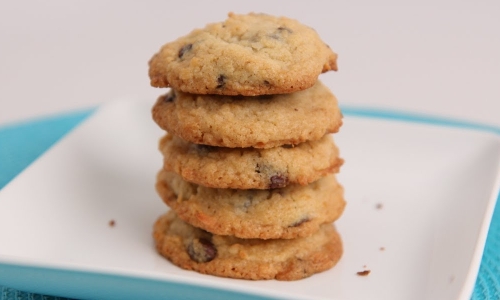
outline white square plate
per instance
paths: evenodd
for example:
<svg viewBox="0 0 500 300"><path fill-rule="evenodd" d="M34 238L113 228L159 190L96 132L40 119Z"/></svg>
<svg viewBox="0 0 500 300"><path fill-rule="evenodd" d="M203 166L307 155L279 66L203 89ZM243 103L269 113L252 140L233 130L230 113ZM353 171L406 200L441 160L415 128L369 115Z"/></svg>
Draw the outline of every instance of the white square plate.
<svg viewBox="0 0 500 300"><path fill-rule="evenodd" d="M34 163L0 192L0 283L17 289L80 298L141 299L165 298L186 299L261 299L267 297L294 299L469 299L476 277L499 185L500 142L497 136L477 131L346 116L341 132L334 136L346 161L338 180L345 186L348 205L337 226L344 240L345 254L337 266L329 271L295 282L237 280L203 275L175 267L155 252L151 235L153 221L167 209L154 191L155 174L163 162L157 148L157 140L162 134L150 117L150 102L123 101L104 106ZM368 277L355 274L365 269L372 270ZM115 220L115 226L109 226L110 220Z"/></svg>

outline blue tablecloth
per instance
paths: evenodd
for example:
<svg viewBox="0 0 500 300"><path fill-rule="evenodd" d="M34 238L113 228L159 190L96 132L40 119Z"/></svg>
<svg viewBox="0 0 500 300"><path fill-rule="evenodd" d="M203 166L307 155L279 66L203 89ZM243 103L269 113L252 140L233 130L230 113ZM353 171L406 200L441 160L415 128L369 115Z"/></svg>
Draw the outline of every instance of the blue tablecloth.
<svg viewBox="0 0 500 300"><path fill-rule="evenodd" d="M92 109L84 111L65 114L14 124L0 126L0 189L45 151L78 124L92 113ZM487 239L486 246L472 298L476 300L483 299L500 299L500 205L497 204ZM45 299L50 300L63 298L33 294L2 286L0 281L0 300L29 299Z"/></svg>

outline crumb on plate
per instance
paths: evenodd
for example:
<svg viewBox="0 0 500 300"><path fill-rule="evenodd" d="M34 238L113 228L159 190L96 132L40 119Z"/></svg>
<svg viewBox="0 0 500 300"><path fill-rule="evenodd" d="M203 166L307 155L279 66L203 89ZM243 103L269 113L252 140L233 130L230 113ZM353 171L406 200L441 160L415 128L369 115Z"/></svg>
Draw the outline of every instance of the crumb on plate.
<svg viewBox="0 0 500 300"><path fill-rule="evenodd" d="M371 270L364 270L362 271L358 271L356 274L359 276L368 276L370 274Z"/></svg>

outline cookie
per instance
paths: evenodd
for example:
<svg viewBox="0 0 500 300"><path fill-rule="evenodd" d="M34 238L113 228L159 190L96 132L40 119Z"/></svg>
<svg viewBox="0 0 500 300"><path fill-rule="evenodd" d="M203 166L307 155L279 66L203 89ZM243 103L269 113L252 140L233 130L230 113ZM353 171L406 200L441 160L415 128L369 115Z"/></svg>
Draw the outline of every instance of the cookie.
<svg viewBox="0 0 500 300"><path fill-rule="evenodd" d="M257 190L212 189L186 182L173 172L159 171L156 188L163 201L175 211L181 219L192 225L218 235L230 235L242 238L274 239L278 238L289 239L311 235L319 229L322 224L334 222L343 212L345 205L343 194L343 189L332 174L306 186L292 185L281 189Z"/></svg>
<svg viewBox="0 0 500 300"><path fill-rule="evenodd" d="M334 95L321 82L317 82L312 88L291 94L250 97L237 97L210 95L200 95L188 94L172 90L158 99L152 110L153 119L163 129L192 143L231 148L240 147L269 148L284 145L298 144L307 141L319 140L327 133L336 133L342 124L342 115Z"/></svg>
<svg viewBox="0 0 500 300"><path fill-rule="evenodd" d="M239 95L252 96L266 94L290 93L312 87L320 73L337 69L336 61L337 55L324 43L313 29L289 18L252 13L245 15L229 13L227 21L207 25L206 28L194 30L189 34L163 46L159 52L149 61L149 73L152 87L171 87L180 91L196 94Z"/></svg>
<svg viewBox="0 0 500 300"><path fill-rule="evenodd" d="M332 224L325 224L314 234L305 238L268 240L250 239L240 239L235 237L215 235L194 227L184 222L176 216L174 212L170 211L158 219L154 226L153 236L156 244L157 251L176 265L182 268L216 276L256 280L267 279L290 280L298 280L326 270L334 266L342 256L342 243L339 235Z"/></svg>
<svg viewBox="0 0 500 300"><path fill-rule="evenodd" d="M343 161L339 156L339 152L330 135L325 135L321 140L304 142L294 147L284 146L266 149L246 148L223 148L190 143L172 135L168 134L160 140L160 149L164 157L164 169L179 174L184 180L212 188L257 189L282 188L289 184L296 184L306 185L330 173L337 173Z"/></svg>

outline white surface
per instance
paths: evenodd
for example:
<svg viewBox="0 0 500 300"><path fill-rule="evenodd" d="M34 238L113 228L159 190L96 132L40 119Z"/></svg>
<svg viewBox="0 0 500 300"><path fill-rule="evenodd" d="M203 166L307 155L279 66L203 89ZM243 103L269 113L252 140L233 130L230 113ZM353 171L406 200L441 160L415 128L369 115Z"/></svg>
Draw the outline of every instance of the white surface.
<svg viewBox="0 0 500 300"><path fill-rule="evenodd" d="M500 143L498 137L484 133L424 125L347 117L341 132L335 137L346 161L338 180L345 186L348 205L344 214L337 224L345 245L345 254L335 269L295 282L260 281L254 282L213 277L182 270L172 265L155 253L151 236L153 221L167 209L153 190L155 173L160 168L161 158L155 147L160 132L150 120L149 103L128 101L114 103L102 108L90 119L38 160L0 192L0 262L14 262L88 270L210 285L216 287L256 292L266 295L280 295L288 299L469 299L475 279L499 181ZM365 266L373 272L367 277L356 276ZM111 218L117 222L115 227L107 226Z"/></svg>
<svg viewBox="0 0 500 300"><path fill-rule="evenodd" d="M322 79L337 95L341 104L388 107L454 117L500 125L500 0L477 1L427 0L413 2L390 0L368 1L270 1L264 0L242 1L130 1L66 1L62 0L32 1L0 1L0 125L7 122L83 107L93 106L123 96L135 97L152 104L161 91L150 87L147 75L147 61L163 44L206 24L223 20L229 10L242 13L253 11L289 16L315 28L326 42L339 54L339 72L322 75Z"/></svg>

